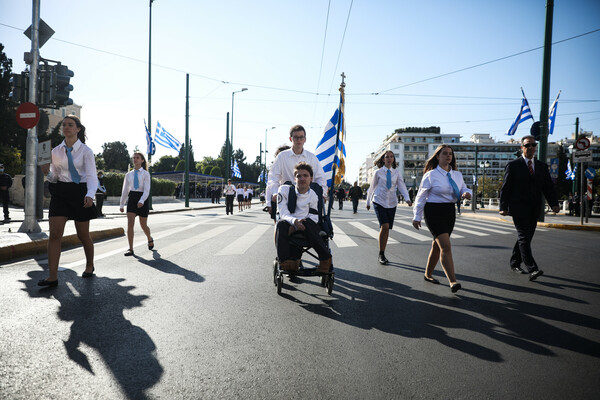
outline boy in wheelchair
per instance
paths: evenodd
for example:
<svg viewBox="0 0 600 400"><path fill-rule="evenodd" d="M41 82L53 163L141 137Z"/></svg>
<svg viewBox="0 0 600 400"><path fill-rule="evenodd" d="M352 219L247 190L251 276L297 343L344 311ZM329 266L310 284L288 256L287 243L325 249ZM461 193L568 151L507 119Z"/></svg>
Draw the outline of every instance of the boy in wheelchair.
<svg viewBox="0 0 600 400"><path fill-rule="evenodd" d="M295 251L290 243L290 237L301 234L317 253L319 259L318 272L329 272L332 264L332 259L326 243L319 233L319 197L310 186L313 176L313 168L307 163L301 162L295 165L294 174L296 185L281 185L278 192L278 207L280 219L276 226L276 232L275 239L279 264L281 269L288 271L298 271L300 264L301 252ZM290 189L295 191L295 208L293 201L289 202L294 193L290 197Z"/></svg>

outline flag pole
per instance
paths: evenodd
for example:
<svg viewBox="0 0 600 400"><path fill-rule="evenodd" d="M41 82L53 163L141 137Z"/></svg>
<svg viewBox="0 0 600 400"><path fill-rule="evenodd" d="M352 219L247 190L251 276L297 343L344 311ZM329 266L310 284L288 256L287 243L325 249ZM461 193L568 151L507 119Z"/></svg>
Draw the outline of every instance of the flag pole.
<svg viewBox="0 0 600 400"><path fill-rule="evenodd" d="M345 99L344 92L345 84L344 80L346 76L343 71L341 75L342 79L339 90L342 98L342 102L338 106L338 121L336 133L336 139L332 169L331 185L329 188L329 201L328 210L327 214L329 215L331 211L333 204L333 189L335 182L335 177L337 170L337 166L336 159L339 159L338 155L339 139L340 132L343 122L342 107L342 103Z"/></svg>

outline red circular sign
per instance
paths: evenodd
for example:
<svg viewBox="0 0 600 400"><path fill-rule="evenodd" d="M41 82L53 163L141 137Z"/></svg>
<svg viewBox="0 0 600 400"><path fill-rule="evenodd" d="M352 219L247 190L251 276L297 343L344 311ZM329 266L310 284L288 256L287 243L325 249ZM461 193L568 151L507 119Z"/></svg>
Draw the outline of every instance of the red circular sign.
<svg viewBox="0 0 600 400"><path fill-rule="evenodd" d="M16 118L17 122L22 128L29 129L34 127L38 124L40 117L40 113L39 109L35 104L28 102L22 104L17 108L16 113Z"/></svg>
<svg viewBox="0 0 600 400"><path fill-rule="evenodd" d="M590 144L590 140L587 137L583 136L578 139L575 144L575 148L578 150L585 150L589 148L591 143Z"/></svg>

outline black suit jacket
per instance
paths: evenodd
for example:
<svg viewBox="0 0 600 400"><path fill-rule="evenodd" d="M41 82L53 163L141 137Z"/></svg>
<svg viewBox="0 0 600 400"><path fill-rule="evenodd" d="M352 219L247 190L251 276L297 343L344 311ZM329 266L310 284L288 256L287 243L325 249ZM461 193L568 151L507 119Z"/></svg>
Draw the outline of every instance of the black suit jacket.
<svg viewBox="0 0 600 400"><path fill-rule="evenodd" d="M534 160L534 176L530 175L528 167L523 156L519 158L509 162L505 168L504 181L501 189L500 198L500 211L508 211L510 215L517 216L524 216L533 214L537 217L540 213L542 194L544 195L551 207L558 206L558 198L546 164L538 160Z"/></svg>

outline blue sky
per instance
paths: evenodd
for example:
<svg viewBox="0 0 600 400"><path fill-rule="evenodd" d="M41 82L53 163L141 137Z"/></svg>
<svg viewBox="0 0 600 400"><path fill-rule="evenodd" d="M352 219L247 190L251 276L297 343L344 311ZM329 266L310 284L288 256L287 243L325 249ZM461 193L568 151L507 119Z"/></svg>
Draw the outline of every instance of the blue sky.
<svg viewBox="0 0 600 400"><path fill-rule="evenodd" d="M313 151L337 105L341 72L346 74L347 180L354 181L361 163L394 129L410 126L441 126L442 133L459 134L466 140L474 133L489 133L501 141L520 108L521 86L528 98L536 121L540 115L543 49L526 52L544 45L545 0L491 2L487 1L280 0L232 1L155 0L152 7L152 127L158 122L181 141L185 135L185 74L190 73L190 132L196 160L217 154L225 140L226 113L231 111L231 93L247 86L248 91L235 95L234 124L234 148L242 148L250 162L256 158L268 128L269 162L276 146L288 142L288 129L297 122L308 129L306 148ZM136 145L145 150L143 121L147 116L148 1L83 1L41 0L41 18L57 32L41 49L42 57L60 61L74 71L72 99L82 106L82 120L88 132L88 143L97 154L105 142L124 140L131 152ZM552 56L550 103L561 89L555 132L551 140L571 136L577 116L582 129L600 134L600 31L565 41L570 38L600 29L600 0L556 0L554 8L553 43ZM2 0L0 7L0 39L17 72L24 69L23 52L31 50L29 41L22 33L31 23L31 2L27 0ZM517 138L529 132L529 120L517 131ZM173 152L160 147L153 160ZM522 52L526 53L491 63L487 62Z"/></svg>

